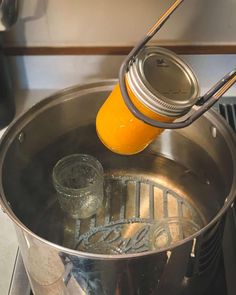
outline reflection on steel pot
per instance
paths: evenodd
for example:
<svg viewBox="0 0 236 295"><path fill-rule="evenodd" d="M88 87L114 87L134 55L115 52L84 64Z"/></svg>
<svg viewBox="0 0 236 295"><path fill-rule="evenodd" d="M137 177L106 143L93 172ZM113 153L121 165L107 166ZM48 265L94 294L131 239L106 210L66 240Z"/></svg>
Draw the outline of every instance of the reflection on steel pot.
<svg viewBox="0 0 236 295"><path fill-rule="evenodd" d="M3 138L0 146L1 192L0 202L3 209L14 222L24 263L35 295L60 295L89 294L123 295L136 294L148 295L153 294L202 294L214 277L214 272L221 253L221 238L223 230L225 213L233 201L236 188L236 143L234 135L222 118L212 109L189 127L178 131L166 131L150 146L140 154L131 156L122 156L112 153L103 146L97 137L95 127L95 120L97 112L117 81L107 81L68 89L42 101L13 122ZM71 218L61 210L52 181L52 170L57 161L64 156L75 153L87 153L97 158L104 168L105 176L104 205L97 215L81 220Z"/></svg>

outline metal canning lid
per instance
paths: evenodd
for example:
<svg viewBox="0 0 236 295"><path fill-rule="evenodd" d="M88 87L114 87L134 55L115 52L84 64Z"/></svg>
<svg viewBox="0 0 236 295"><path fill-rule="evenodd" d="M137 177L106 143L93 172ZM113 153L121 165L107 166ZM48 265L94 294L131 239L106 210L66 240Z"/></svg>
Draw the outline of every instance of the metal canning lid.
<svg viewBox="0 0 236 295"><path fill-rule="evenodd" d="M127 78L130 88L138 99L146 106L155 112L166 116L177 117L182 115L189 111L189 110L197 101L199 94L199 86L197 78L189 66L176 54L166 49L150 46L151 47L146 47L141 51L132 65L131 65L127 74Z"/></svg>

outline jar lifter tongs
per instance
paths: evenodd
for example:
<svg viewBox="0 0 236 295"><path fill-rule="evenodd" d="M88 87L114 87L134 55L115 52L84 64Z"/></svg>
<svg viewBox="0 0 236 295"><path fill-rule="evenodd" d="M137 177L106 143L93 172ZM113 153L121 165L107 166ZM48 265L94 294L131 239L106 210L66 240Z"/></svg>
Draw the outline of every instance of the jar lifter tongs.
<svg viewBox="0 0 236 295"><path fill-rule="evenodd" d="M152 119L146 116L138 110L132 102L128 94L126 86L125 77L130 65L135 59L137 55L140 51L145 45L159 30L171 15L184 0L176 0L160 18L147 33L142 40L139 41L137 45L133 48L124 61L121 66L119 74L119 82L122 95L125 102L127 106L133 115L142 121L152 126L160 128L169 129L176 129L185 127L190 125L196 120L204 113L210 109L218 100L236 81L236 68L227 74L219 81L205 94L198 99L195 105L198 106L197 110L188 117L182 121L171 123L160 122Z"/></svg>

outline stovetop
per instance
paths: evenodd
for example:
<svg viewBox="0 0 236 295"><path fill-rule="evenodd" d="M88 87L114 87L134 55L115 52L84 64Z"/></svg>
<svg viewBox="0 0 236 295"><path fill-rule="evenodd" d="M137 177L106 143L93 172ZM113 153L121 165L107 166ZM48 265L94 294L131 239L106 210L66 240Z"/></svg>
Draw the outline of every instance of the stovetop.
<svg viewBox="0 0 236 295"><path fill-rule="evenodd" d="M215 277L214 282L207 291L204 295L236 295L236 281L235 277L236 271L236 210L233 205L228 212L226 220L223 242L223 254L217 271ZM18 251L16 257L15 263L12 276L9 290L8 295L30 295L32 294L23 263L19 250ZM235 98L222 98L220 103L216 105L216 108L221 115L223 116L233 129L236 133L236 103Z"/></svg>

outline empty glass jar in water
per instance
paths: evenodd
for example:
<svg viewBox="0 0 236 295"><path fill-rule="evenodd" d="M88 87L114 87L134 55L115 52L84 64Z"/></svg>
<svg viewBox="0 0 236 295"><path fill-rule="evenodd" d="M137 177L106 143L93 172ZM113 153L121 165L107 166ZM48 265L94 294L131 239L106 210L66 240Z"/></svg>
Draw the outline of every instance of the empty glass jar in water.
<svg viewBox="0 0 236 295"><path fill-rule="evenodd" d="M63 158L57 162L53 169L53 183L57 193L61 209L71 217L75 219L82 219L90 217L98 212L98 211L102 205L103 199L103 168L99 161L90 155L80 154L73 154Z"/></svg>

